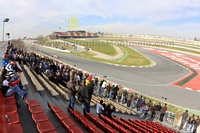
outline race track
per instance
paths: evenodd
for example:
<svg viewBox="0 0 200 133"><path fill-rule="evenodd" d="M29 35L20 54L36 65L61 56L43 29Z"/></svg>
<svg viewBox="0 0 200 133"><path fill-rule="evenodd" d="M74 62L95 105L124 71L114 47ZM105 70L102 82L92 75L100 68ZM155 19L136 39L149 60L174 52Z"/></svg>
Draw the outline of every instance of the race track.
<svg viewBox="0 0 200 133"><path fill-rule="evenodd" d="M200 93L180 88L176 86L171 85L171 81L172 82L181 78L188 74L189 74L189 70L166 59L156 54L139 47L134 47L134 50L136 50L142 54L155 62L156 62L156 66L147 68L139 68L119 67L101 63L80 57L73 56L64 52L60 52L42 47L37 45L33 46L28 46L33 48L39 50L45 54L52 55L57 55L59 60L67 63L72 65L76 65L76 67L95 74L102 76L106 75L108 80L115 83L119 84L147 95L158 99L163 100L162 97L166 97L167 98L166 102L200 111L200 106L199 102L200 98Z"/></svg>

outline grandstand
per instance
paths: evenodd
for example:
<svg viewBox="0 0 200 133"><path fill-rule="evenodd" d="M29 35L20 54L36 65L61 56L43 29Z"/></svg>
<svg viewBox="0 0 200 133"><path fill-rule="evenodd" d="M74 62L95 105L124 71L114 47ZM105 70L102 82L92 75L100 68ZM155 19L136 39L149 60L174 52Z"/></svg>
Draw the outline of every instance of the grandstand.
<svg viewBox="0 0 200 133"><path fill-rule="evenodd" d="M69 31L67 32L53 32L52 34L54 37L55 35L57 39L61 38L59 39L75 38L90 38L99 37L93 34L94 33L84 32Z"/></svg>
<svg viewBox="0 0 200 133"><path fill-rule="evenodd" d="M19 108L15 107L15 102L14 95L6 98L0 95L1 105L1 127L0 132L8 132L8 133L16 131L20 133L25 132L31 133L40 132L40 133L49 132L53 133L56 132L60 133L67 132L72 133L81 132L99 133L103 132L110 133L127 133L131 132L136 133L174 133L179 131L172 129L170 125L165 123L163 127L160 122L144 117L140 117L137 115L139 112L131 110L125 106L121 104L107 98L100 96L95 92L99 90L94 90L94 94L91 101L91 112L84 115L82 109L81 104L77 101L75 105L75 110L71 110L68 106L68 97L67 93L66 88L61 85L56 85L48 79L47 75L43 74L42 75L36 74L36 72L33 68L25 64L20 66L17 62L18 67L23 70L23 74L21 74L22 83L27 87L26 92L28 92L28 97L25 101L21 100L21 107ZM95 105L100 102L102 98L106 104L111 104L115 106L116 110L111 118L101 115L97 115ZM165 122L173 121L174 117L170 118L167 114L164 120ZM60 61L51 57L48 57L58 62ZM66 34L58 33L63 36ZM42 53L36 53L39 55Z"/></svg>

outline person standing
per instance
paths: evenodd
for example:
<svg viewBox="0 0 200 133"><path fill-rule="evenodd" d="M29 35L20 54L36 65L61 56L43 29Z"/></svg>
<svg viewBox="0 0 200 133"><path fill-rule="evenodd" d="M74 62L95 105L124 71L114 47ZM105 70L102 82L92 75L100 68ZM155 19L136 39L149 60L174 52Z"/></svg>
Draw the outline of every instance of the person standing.
<svg viewBox="0 0 200 133"><path fill-rule="evenodd" d="M190 133L191 129L192 129L192 125L195 121L195 117L194 119L195 115L191 116L193 117L189 117L188 122L186 129L186 133Z"/></svg>
<svg viewBox="0 0 200 133"><path fill-rule="evenodd" d="M93 82L92 82L87 86L85 85L86 81L84 79L82 82L82 86L80 87L78 91L78 95L82 97L84 99L80 102L82 102L83 112L84 116L86 111L87 112L90 113L90 105L91 99L93 92Z"/></svg>
<svg viewBox="0 0 200 133"><path fill-rule="evenodd" d="M188 110L186 110L182 115L181 124L179 128L180 131L183 127L188 117Z"/></svg>
<svg viewBox="0 0 200 133"><path fill-rule="evenodd" d="M176 127L179 120L181 116L181 110L178 110L175 115L174 121L173 124L174 129Z"/></svg>
<svg viewBox="0 0 200 133"><path fill-rule="evenodd" d="M153 118L155 114L155 102L154 102L151 104L150 105L149 109L151 118Z"/></svg>
<svg viewBox="0 0 200 133"><path fill-rule="evenodd" d="M113 96L113 100L116 100L116 97L119 90L118 85L117 85L113 88L112 92Z"/></svg>
<svg viewBox="0 0 200 133"><path fill-rule="evenodd" d="M156 105L155 108L155 117L157 120L160 116L160 112L162 107L161 108L161 103L160 103Z"/></svg>
<svg viewBox="0 0 200 133"><path fill-rule="evenodd" d="M197 128L198 128L200 124L200 120L198 115L197 118L195 121L193 132L193 133L197 133Z"/></svg>
<svg viewBox="0 0 200 133"><path fill-rule="evenodd" d="M132 98L133 97L133 93L132 92L128 92L127 101L127 107L130 107Z"/></svg>
<svg viewBox="0 0 200 133"><path fill-rule="evenodd" d="M137 101L136 107L138 112L140 109L140 104L142 100L143 97L141 95L140 97Z"/></svg>
<svg viewBox="0 0 200 133"><path fill-rule="evenodd" d="M67 89L66 89L69 99L69 107L73 110L74 110L75 98L76 92L77 92L75 88L75 83L73 81L73 75L74 74L70 73L70 79L67 83L67 85L66 83Z"/></svg>
<svg viewBox="0 0 200 133"><path fill-rule="evenodd" d="M165 103L166 104L162 107L160 117L160 121L162 122L165 114L167 110L167 104Z"/></svg>

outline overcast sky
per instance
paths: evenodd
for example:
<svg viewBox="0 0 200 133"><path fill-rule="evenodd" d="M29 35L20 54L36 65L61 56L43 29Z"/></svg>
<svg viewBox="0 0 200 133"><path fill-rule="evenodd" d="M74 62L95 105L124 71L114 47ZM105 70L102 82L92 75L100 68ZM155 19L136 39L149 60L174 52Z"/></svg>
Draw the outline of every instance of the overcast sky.
<svg viewBox="0 0 200 133"><path fill-rule="evenodd" d="M7 17L11 20L5 24L5 33L9 32L11 34L11 38L25 37L36 37L40 35L46 35L56 31L79 30L84 30L92 32L96 32L100 31L106 33L117 33L139 35L156 35L192 39L196 37L200 38L200 0L97 0L28 0L0 0L0 16L2 20L2 25L3 25L3 19ZM78 27L73 29L69 29L69 17L75 17L78 21ZM2 40L2 28L3 26L0 26L0 40Z"/></svg>

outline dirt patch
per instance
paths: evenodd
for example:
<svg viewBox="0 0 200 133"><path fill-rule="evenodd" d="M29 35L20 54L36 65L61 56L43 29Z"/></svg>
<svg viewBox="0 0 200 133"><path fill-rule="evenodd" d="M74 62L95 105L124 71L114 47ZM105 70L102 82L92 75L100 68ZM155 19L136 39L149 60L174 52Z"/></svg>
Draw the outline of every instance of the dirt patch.
<svg viewBox="0 0 200 133"><path fill-rule="evenodd" d="M94 57L108 60L112 60L112 61L116 60L120 58L124 55L124 53L119 47L115 46L113 46L117 52L117 55L113 56L111 56L95 51L91 50L90 52L94 54L96 55Z"/></svg>

